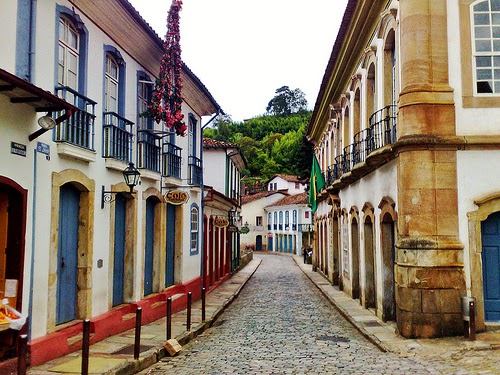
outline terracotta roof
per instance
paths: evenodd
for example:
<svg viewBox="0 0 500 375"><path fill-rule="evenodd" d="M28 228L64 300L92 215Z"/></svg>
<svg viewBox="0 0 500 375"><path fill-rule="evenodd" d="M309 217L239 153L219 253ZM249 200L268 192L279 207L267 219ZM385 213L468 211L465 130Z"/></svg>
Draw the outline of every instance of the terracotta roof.
<svg viewBox="0 0 500 375"><path fill-rule="evenodd" d="M276 177L279 177L289 182L296 182L305 183L305 180L300 179L299 176L294 175L280 174L276 174L267 181L270 181Z"/></svg>
<svg viewBox="0 0 500 375"><path fill-rule="evenodd" d="M303 204L307 204L308 202L308 194L309 193L305 192L299 194L287 196L277 202L272 204L266 207L283 206L290 205Z"/></svg>
<svg viewBox="0 0 500 375"><path fill-rule="evenodd" d="M210 148L235 148L239 147L236 144L222 141L216 140L209 138L204 137L203 140L203 147Z"/></svg>
<svg viewBox="0 0 500 375"><path fill-rule="evenodd" d="M245 195L241 197L242 205L248 203L274 194L277 193L288 195L287 190L275 190L271 191L265 190L267 191L262 191L258 193L250 195Z"/></svg>

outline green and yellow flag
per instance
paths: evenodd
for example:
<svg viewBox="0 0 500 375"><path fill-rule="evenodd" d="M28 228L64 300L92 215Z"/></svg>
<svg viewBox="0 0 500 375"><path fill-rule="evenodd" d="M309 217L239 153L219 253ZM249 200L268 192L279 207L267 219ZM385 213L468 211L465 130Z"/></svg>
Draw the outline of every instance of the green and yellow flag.
<svg viewBox="0 0 500 375"><path fill-rule="evenodd" d="M311 170L310 181L308 202L312 209L312 213L314 214L317 208L317 194L324 188L326 184L317 159L315 154L313 156L313 162Z"/></svg>

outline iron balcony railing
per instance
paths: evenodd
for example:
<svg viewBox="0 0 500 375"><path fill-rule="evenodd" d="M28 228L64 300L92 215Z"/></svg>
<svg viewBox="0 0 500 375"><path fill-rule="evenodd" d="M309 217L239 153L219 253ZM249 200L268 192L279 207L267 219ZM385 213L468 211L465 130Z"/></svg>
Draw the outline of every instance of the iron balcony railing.
<svg viewBox="0 0 500 375"><path fill-rule="evenodd" d="M163 166L162 175L166 177L171 177L181 179L181 166L182 158L181 153L182 149L175 145L167 142L163 144L163 148L162 157L163 161L162 166Z"/></svg>
<svg viewBox="0 0 500 375"><path fill-rule="evenodd" d="M148 129L142 129L138 131L138 142L137 147L138 149L137 166L140 169L146 169L155 172L159 173L160 171L161 150L160 145L161 137L155 134Z"/></svg>
<svg viewBox="0 0 500 375"><path fill-rule="evenodd" d="M190 185L194 185L201 186L202 184L202 163L201 159L191 155L188 160L189 174L189 183Z"/></svg>
<svg viewBox="0 0 500 375"><path fill-rule="evenodd" d="M344 174L350 172L356 164L364 162L370 153L385 146L396 142L396 113L397 105L389 105L372 114L369 119L369 128L363 130L354 135L354 143L348 145L342 150L342 154L336 156L333 163L324 174L327 185L330 185Z"/></svg>
<svg viewBox="0 0 500 375"><path fill-rule="evenodd" d="M114 112L104 112L103 115L104 118L103 123L103 158L113 158L128 163L132 161L132 142L133 134L129 131L126 130L126 126L130 127L134 123L130 121Z"/></svg>
<svg viewBox="0 0 500 375"><path fill-rule="evenodd" d="M314 232L314 225L312 224L299 224L299 232L305 233Z"/></svg>
<svg viewBox="0 0 500 375"><path fill-rule="evenodd" d="M55 89L57 96L72 104L80 110L74 113L66 120L59 124L53 134L53 140L56 142L64 142L90 150L94 151L94 132L95 108L96 102L88 98L67 86L57 86Z"/></svg>

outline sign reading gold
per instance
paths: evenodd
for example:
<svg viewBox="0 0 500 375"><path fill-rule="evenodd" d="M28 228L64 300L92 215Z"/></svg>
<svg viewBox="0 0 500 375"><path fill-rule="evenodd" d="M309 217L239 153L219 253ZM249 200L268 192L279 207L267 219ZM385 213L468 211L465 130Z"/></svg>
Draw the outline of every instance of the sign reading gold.
<svg viewBox="0 0 500 375"><path fill-rule="evenodd" d="M179 190L170 190L165 196L165 198L166 202L175 205L180 205L186 203L189 199L189 195L187 192Z"/></svg>
<svg viewBox="0 0 500 375"><path fill-rule="evenodd" d="M229 224L229 222L227 218L223 217L216 217L214 220L214 226L222 228L223 227L227 227Z"/></svg>

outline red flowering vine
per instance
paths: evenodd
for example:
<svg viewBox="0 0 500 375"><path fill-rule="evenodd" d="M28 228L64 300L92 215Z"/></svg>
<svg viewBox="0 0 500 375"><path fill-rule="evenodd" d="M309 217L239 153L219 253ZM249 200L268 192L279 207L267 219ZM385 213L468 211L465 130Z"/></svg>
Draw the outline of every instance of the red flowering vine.
<svg viewBox="0 0 500 375"><path fill-rule="evenodd" d="M182 0L173 0L168 14L167 23L167 31L163 48L164 49L160 67L159 77L156 81L155 89L151 103L148 107L150 114L157 123L163 121L168 128L175 129L177 135L185 135L187 127L183 120L184 116L181 111L183 98L182 93L183 82L182 84L181 70L182 64L180 42L179 19L179 13L182 7Z"/></svg>

